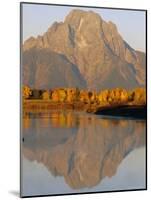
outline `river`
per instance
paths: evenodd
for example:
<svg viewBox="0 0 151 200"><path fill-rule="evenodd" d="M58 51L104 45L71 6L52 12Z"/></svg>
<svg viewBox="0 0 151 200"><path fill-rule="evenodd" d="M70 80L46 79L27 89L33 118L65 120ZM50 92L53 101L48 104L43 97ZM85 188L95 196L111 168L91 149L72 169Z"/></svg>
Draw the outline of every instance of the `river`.
<svg viewBox="0 0 151 200"><path fill-rule="evenodd" d="M73 111L60 111L55 110L49 112L35 113L29 112L24 114L22 122L22 136L24 139L21 146L21 190L22 196L48 195L59 194L76 193L120 190L145 189L146 185L146 121L116 118L104 118L102 116Z"/></svg>

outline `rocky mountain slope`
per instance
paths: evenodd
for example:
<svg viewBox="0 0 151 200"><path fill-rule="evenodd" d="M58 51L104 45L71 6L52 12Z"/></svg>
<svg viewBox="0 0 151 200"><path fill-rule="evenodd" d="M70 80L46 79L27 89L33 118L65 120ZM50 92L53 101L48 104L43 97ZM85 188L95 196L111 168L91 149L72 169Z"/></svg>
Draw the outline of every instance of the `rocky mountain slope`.
<svg viewBox="0 0 151 200"><path fill-rule="evenodd" d="M23 57L23 75L24 79L23 80L25 85L30 85L30 87L38 89L46 89L58 87L71 87L86 88L86 82L80 73L77 67L68 60L64 55L58 54L49 50L50 49L39 49L33 48L26 51L24 52Z"/></svg>
<svg viewBox="0 0 151 200"><path fill-rule="evenodd" d="M135 50L127 44L120 35L115 24L111 22L105 22L101 17L101 16L91 11L73 10L65 18L64 22L55 22L43 35L36 38L32 37L25 41L23 45L23 60L27 60L23 62L23 82L33 87L37 88L60 87L58 86L67 87L78 87L83 88L87 87L89 89L97 90L116 87L132 88L145 85L145 54ZM42 60L38 63L35 59L42 56ZM34 52L35 56L31 56ZM63 73L68 70L68 73ZM50 51L50 57L48 52L48 51Z"/></svg>

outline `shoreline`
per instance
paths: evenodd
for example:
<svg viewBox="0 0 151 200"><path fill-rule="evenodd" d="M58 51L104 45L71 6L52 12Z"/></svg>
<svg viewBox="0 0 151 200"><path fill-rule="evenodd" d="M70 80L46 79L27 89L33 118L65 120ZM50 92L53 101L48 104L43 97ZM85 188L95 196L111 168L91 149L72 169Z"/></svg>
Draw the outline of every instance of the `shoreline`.
<svg viewBox="0 0 151 200"><path fill-rule="evenodd" d="M54 109L52 110L59 109L76 110L77 110L81 111L85 109L86 105L84 103L80 102L69 103L67 102L54 102L46 100L24 100L23 103L23 110L29 110L33 111L38 110L49 110Z"/></svg>
<svg viewBox="0 0 151 200"><path fill-rule="evenodd" d="M147 115L147 109L146 105L134 105L126 104L106 105L88 104L81 102L74 102L70 103L66 102L54 102L46 100L24 100L23 103L23 111L28 112L41 112L47 110L69 110L84 111L91 114L92 113L93 114L106 116L129 117L137 119L146 119Z"/></svg>

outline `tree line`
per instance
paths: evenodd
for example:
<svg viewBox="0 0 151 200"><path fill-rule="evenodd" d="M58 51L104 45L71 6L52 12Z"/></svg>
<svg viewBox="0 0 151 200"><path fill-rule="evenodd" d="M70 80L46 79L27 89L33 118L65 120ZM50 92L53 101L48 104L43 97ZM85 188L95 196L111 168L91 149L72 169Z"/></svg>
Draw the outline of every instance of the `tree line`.
<svg viewBox="0 0 151 200"><path fill-rule="evenodd" d="M31 89L31 88L27 86L23 86L22 92L23 96L23 100L33 99L46 100L52 102L67 102L69 103L80 102L88 104L100 104L104 105L111 104L111 105L118 104L130 104L135 105L133 104L140 105L145 105L146 103L146 89L144 88L136 88L132 90L128 90L121 88L106 89L98 92L94 91L90 91L76 88L58 88L47 90L43 90Z"/></svg>

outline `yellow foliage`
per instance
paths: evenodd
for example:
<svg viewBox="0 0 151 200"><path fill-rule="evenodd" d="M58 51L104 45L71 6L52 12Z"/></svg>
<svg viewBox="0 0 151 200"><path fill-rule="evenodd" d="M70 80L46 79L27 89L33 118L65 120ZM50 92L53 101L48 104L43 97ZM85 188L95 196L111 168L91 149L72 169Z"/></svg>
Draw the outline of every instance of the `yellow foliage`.
<svg viewBox="0 0 151 200"><path fill-rule="evenodd" d="M146 104L146 90L143 88L136 88L133 92L133 101L138 104Z"/></svg>
<svg viewBox="0 0 151 200"><path fill-rule="evenodd" d="M54 90L52 93L52 101L57 102L59 102L59 95L58 91Z"/></svg>
<svg viewBox="0 0 151 200"><path fill-rule="evenodd" d="M67 95L65 90L64 89L60 89L58 90L59 96L59 100L60 102L64 102L66 99Z"/></svg>
<svg viewBox="0 0 151 200"><path fill-rule="evenodd" d="M98 96L98 99L100 103L108 102L109 92L108 90L103 90L105 91L101 91Z"/></svg>
<svg viewBox="0 0 151 200"><path fill-rule="evenodd" d="M107 105L130 104L134 105L135 104L146 104L146 90L143 88L137 88L133 90L129 91L125 89L121 88L108 89L101 91L98 94L94 91L80 90L76 88L57 88L52 91L53 92L46 91L42 93L42 99L47 100L51 99L54 102L78 102L76 101L87 103L99 104L104 106ZM33 96L35 90L31 90L28 86L23 86L23 98L25 99L29 99L32 93ZM40 93L42 91L38 90L36 90Z"/></svg>
<svg viewBox="0 0 151 200"><path fill-rule="evenodd" d="M90 97L90 101L93 102L97 101L97 96L96 92L92 92L92 96Z"/></svg>
<svg viewBox="0 0 151 200"><path fill-rule="evenodd" d="M32 93L31 89L29 89L31 88L27 86L23 86L23 97L24 99L28 99Z"/></svg>
<svg viewBox="0 0 151 200"><path fill-rule="evenodd" d="M77 100L77 94L78 92L76 88L68 88L67 91L67 100L68 102L72 102L76 100Z"/></svg>
<svg viewBox="0 0 151 200"><path fill-rule="evenodd" d="M122 90L121 93L121 102L127 102L128 100L128 92L126 90Z"/></svg>
<svg viewBox="0 0 151 200"><path fill-rule="evenodd" d="M50 98L50 96L49 91L45 91L42 95L42 98L45 100L49 100Z"/></svg>

